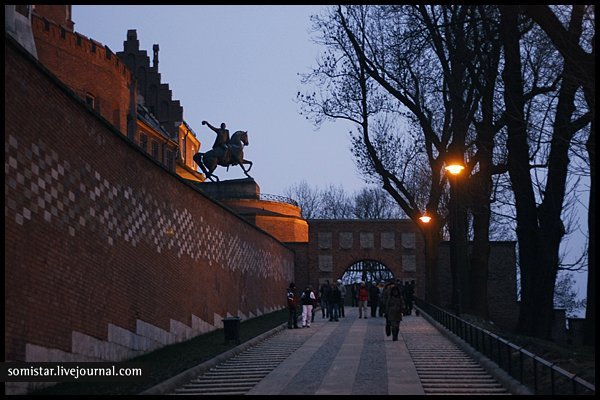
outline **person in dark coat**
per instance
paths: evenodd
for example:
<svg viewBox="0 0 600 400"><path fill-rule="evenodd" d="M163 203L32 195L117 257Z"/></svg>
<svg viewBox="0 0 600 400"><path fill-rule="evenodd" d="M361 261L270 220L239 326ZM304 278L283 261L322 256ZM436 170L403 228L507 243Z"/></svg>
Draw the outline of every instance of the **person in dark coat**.
<svg viewBox="0 0 600 400"><path fill-rule="evenodd" d="M289 314L288 318L288 322L287 326L289 330L294 328L299 329L297 322L297 300L295 291L296 287L294 283L290 283L290 284L287 290L287 303Z"/></svg>
<svg viewBox="0 0 600 400"><path fill-rule="evenodd" d="M358 304L358 285L357 283L353 283L351 287L351 293L352 299L351 297L352 303L352 307L356 307Z"/></svg>
<svg viewBox="0 0 600 400"><path fill-rule="evenodd" d="M328 318L330 317L329 312L329 308L328 301L331 288L329 280L326 280L321 286L319 290L319 296L322 313L322 318Z"/></svg>
<svg viewBox="0 0 600 400"><path fill-rule="evenodd" d="M402 315L405 307L403 297L402 291L398 285L394 284L394 285L390 287L385 298L385 308L387 321L389 322L391 328L391 332L393 341L397 341L399 332L399 325L402 319Z"/></svg>
<svg viewBox="0 0 600 400"><path fill-rule="evenodd" d="M377 282L372 282L370 287L369 290L369 300L371 312L371 317L377 317L377 309L379 301L379 289L376 283Z"/></svg>
<svg viewBox="0 0 600 400"><path fill-rule="evenodd" d="M330 315L329 321L339 321L339 305L341 301L341 293L336 283L332 283L330 287L331 289L329 293L328 301L329 309L329 317Z"/></svg>

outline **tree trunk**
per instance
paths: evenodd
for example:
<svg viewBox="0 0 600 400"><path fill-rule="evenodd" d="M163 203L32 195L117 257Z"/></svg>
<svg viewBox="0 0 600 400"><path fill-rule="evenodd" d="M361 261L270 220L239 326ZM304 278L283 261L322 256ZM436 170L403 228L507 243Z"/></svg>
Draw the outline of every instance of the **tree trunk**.
<svg viewBox="0 0 600 400"><path fill-rule="evenodd" d="M501 6L501 29L503 37L505 53L505 65L502 75L505 86L504 97L507 119L507 126L508 170L515 198L515 202L517 225L516 231L519 249L521 288L520 296L521 300L517 331L523 335L535 336L537 315L540 311L537 306L535 296L537 267L539 259L538 254L538 244L537 213L529 167L529 152L527 132L524 117L524 105L523 84L521 76L520 43L519 31L517 22L518 16L518 6Z"/></svg>
<svg viewBox="0 0 600 400"><path fill-rule="evenodd" d="M572 23L567 30L552 11L548 5L529 5L525 7L525 11L546 33L563 56L566 61L574 61L573 72L583 89L586 101L592 116L589 140L586 144L590 162L590 191L588 209L588 272L586 318L584 330L584 344L595 346L595 258L595 174L595 57L595 46L592 38L591 54L586 52L579 44L579 38L585 5L573 5Z"/></svg>
<svg viewBox="0 0 600 400"><path fill-rule="evenodd" d="M596 149L595 144L595 120L592 118L592 125L589 138L587 142L587 146L590 162L590 181L591 179L590 189L588 215L588 225L589 229L588 246L588 265L587 288L587 301L584 328L584 344L595 347L595 291L596 273L595 269L596 263L595 248L596 244L595 239L595 226L596 222L595 215L595 153Z"/></svg>
<svg viewBox="0 0 600 400"><path fill-rule="evenodd" d="M490 253L489 234L490 218L491 214L489 202L491 187L491 175L488 175L487 183L487 187L482 187L477 191L479 199L475 198L472 205L473 225L474 235L472 249L470 257L470 280L472 289L471 298L471 310L473 314L486 320L489 319L488 300L488 280L489 258Z"/></svg>
<svg viewBox="0 0 600 400"><path fill-rule="evenodd" d="M438 279L439 271L438 267L440 236L440 231L439 224L433 220L428 224L433 224L430 226L424 226L422 230L424 238L425 254L426 282L425 301L436 306L440 306L439 285Z"/></svg>

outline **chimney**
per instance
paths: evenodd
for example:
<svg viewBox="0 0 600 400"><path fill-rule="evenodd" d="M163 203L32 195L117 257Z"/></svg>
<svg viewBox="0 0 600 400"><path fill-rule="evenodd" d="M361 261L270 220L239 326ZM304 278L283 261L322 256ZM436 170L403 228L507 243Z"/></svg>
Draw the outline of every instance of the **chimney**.
<svg viewBox="0 0 600 400"><path fill-rule="evenodd" d="M158 56L159 46L158 44L154 44L153 47L154 56L153 57L153 66L157 71L158 69Z"/></svg>

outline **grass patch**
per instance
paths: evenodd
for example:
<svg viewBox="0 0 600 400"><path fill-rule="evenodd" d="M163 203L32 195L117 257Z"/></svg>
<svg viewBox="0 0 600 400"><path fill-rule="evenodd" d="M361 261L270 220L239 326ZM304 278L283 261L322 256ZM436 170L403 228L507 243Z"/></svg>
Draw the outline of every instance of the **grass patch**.
<svg viewBox="0 0 600 400"><path fill-rule="evenodd" d="M233 343L225 344L223 329L218 329L183 342L167 346L126 361L144 364L144 382L65 382L31 393L35 395L132 395L137 394L195 366L211 359L237 346ZM287 321L288 315L287 309L278 311L240 322L240 342L243 343L279 326Z"/></svg>

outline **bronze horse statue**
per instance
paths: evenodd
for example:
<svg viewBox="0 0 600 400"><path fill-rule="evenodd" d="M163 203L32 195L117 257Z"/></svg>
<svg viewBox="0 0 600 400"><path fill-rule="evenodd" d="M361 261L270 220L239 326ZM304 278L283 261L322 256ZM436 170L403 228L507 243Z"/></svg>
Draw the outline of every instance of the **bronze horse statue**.
<svg viewBox="0 0 600 400"><path fill-rule="evenodd" d="M247 131L238 131L233 134L225 147L220 147L214 148L204 153L198 152L192 158L205 174L207 178L214 182L216 178L217 183L220 179L213 173L218 165L223 166L228 168L233 165L240 165L246 176L251 177L248 173L252 166L252 162L244 159L243 147L249 145L248 136ZM244 164L250 164L246 170Z"/></svg>

